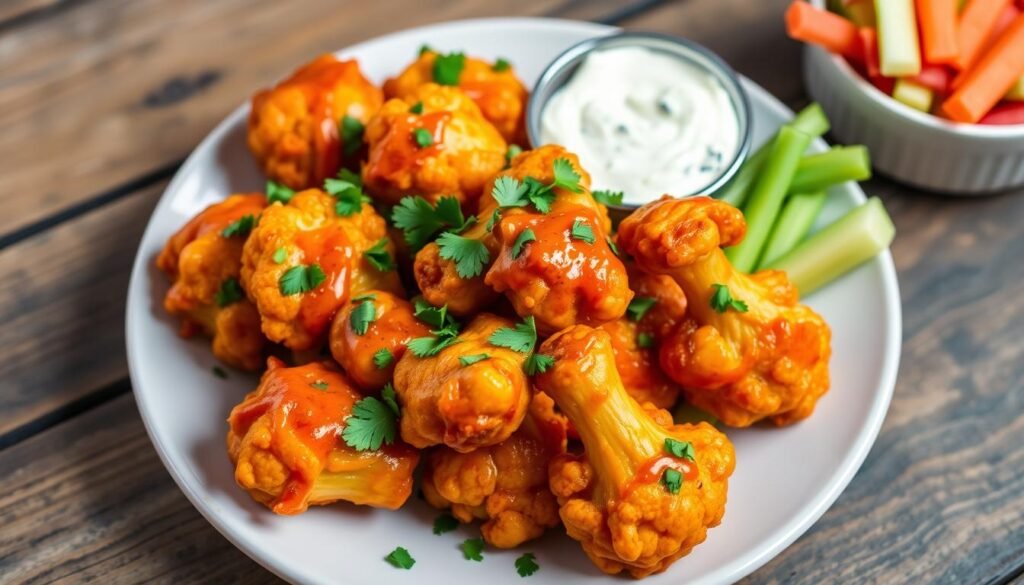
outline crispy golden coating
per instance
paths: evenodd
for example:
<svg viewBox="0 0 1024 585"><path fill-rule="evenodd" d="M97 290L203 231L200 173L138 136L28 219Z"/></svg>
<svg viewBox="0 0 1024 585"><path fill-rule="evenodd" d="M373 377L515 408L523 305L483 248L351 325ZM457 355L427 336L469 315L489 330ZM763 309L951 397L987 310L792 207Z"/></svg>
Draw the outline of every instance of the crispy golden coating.
<svg viewBox="0 0 1024 585"><path fill-rule="evenodd" d="M548 487L548 464L552 457L565 452L567 420L555 412L552 398L537 392L531 402L529 411L520 428L508 439L496 445L462 453L443 447L436 448L428 455L422 481L424 496L431 505L440 508L450 508L453 515L464 523L478 519L485 520L480 531L489 544L498 548L512 548L542 535L545 530L559 524L557 501Z"/></svg>
<svg viewBox="0 0 1024 585"><path fill-rule="evenodd" d="M522 368L527 355L488 343L489 336L500 327L513 327L511 321L483 312L466 326L456 342L433 356L420 358L407 351L399 362L394 371L394 386L402 406L401 435L406 442L418 448L444 444L460 453L503 442L518 428L526 413L530 397L530 383ZM486 354L488 358L468 365L462 363L459 358Z"/></svg>
<svg viewBox="0 0 1024 585"><path fill-rule="evenodd" d="M398 509L411 493L418 452L401 443L382 446L380 450L358 452L344 443L341 435L353 406L360 398L343 375L331 364L316 363L290 368L271 357L259 386L232 410L229 418L228 451L235 468L236 483L277 514L297 514L305 511L309 505L321 505L343 500L362 505L392 509Z"/></svg>
<svg viewBox="0 0 1024 585"><path fill-rule="evenodd" d="M242 251L246 236L223 237L222 231L235 221L247 216L257 217L266 205L266 199L261 193L233 195L204 209L169 239L157 260L157 266L172 279L173 283L164 300L165 310L182 319L181 336L188 337L202 333L212 338L213 353L218 359L231 366L252 371L259 369L265 344L255 307L236 286L240 275ZM218 300L218 292L223 285L240 293L236 298Z"/></svg>
<svg viewBox="0 0 1024 585"><path fill-rule="evenodd" d="M381 272L366 260L364 253L387 235L385 222L370 205L362 205L360 212L340 217L335 210L335 199L319 189L310 189L296 194L286 205L276 203L267 208L245 244L242 260L242 283L261 314L263 332L270 339L298 351L317 347L323 340L333 317L349 298L371 289L402 293L401 284L395 271ZM286 295L282 290L281 277L295 267L308 267L314 264L324 272L325 280L311 291ZM387 249L393 254L394 246L388 240ZM283 262L277 252L282 248L284 252Z"/></svg>
<svg viewBox="0 0 1024 585"><path fill-rule="evenodd" d="M529 92L516 75L510 64L493 65L481 59L465 56L457 87L472 99L480 109L484 117L495 126L507 142L524 146L527 142L525 127L525 112ZM434 67L438 54L431 50L426 50L398 76L385 82L384 91L387 98L406 98L413 95L422 85L435 82Z"/></svg>
<svg viewBox="0 0 1024 585"><path fill-rule="evenodd" d="M660 346L660 362L667 374L683 386L687 400L732 426L747 426L766 418L782 426L810 416L817 401L829 388L830 328L819 315L798 302L798 294L783 273L769 270L746 276L733 268L720 248L741 242L746 226L741 212L727 204L706 198L675 200L667 198L641 208L620 225L619 242L643 270L671 276L684 291L689 303L686 318ZM732 298L747 304L745 313L731 306L720 313L711 302L719 285L725 285Z"/></svg>
<svg viewBox="0 0 1024 585"><path fill-rule="evenodd" d="M630 288L634 291L635 299L654 299L654 303L639 322L640 330L651 334L657 339L662 339L672 333L685 316L687 305L687 299L679 285L669 276L662 274L652 274L639 269L632 261L627 264Z"/></svg>
<svg viewBox="0 0 1024 585"><path fill-rule="evenodd" d="M556 359L554 367L535 378L538 389L551 395L578 432L585 449L584 455L557 456L550 466L550 486L560 502L560 515L569 536L581 542L584 550L599 569L611 574L626 571L637 579L663 570L705 540L708 528L719 525L724 513L728 480L735 466L734 448L725 436L707 423L663 427L626 393L615 367L613 352L608 333L579 324L550 337L540 350ZM668 452L668 439L691 444L693 459ZM681 483L673 494L670 474ZM671 420L666 412L657 418Z"/></svg>
<svg viewBox="0 0 1024 585"><path fill-rule="evenodd" d="M659 408L671 408L678 399L679 387L663 373L658 364L658 356L653 335L646 339L638 337L645 331L635 322L625 317L604 324L599 327L609 334L614 354L616 368L628 394L641 404L650 403ZM651 344L646 347L641 347L641 340Z"/></svg>
<svg viewBox="0 0 1024 585"><path fill-rule="evenodd" d="M330 335L330 348L333 356L356 385L366 391L377 391L392 379L395 365L405 352L408 340L429 335L429 328L415 317L412 304L400 297L386 291L371 290L361 293L360 298L370 297L375 311L375 317L362 335L352 329L351 315L354 309L364 301L350 302L335 316ZM376 362L379 352L383 352L381 359L382 366Z"/></svg>
<svg viewBox="0 0 1024 585"><path fill-rule="evenodd" d="M363 169L363 181L367 190L380 200L396 205L406 195L421 195L433 204L442 196L453 196L471 210L480 195L486 181L505 165L506 144L495 128L483 117L475 103L456 88L427 84L419 87L405 98L388 100L367 125L365 138L369 146L369 158ZM422 111L416 114L410 110L415 104L422 104Z"/></svg>
<svg viewBox="0 0 1024 585"><path fill-rule="evenodd" d="M383 103L383 93L363 76L355 60L340 61L330 54L321 56L300 68L274 88L260 91L253 96L248 126L248 145L258 164L268 177L297 190L320 186L326 178L333 177L342 165L353 166L362 150L362 141L345 143L338 128L347 115L365 125Z"/></svg>
<svg viewBox="0 0 1024 585"><path fill-rule="evenodd" d="M588 190L589 178L582 170L575 155L558 146L547 146L518 156L510 170L516 178L528 176L547 184L553 181L555 160L566 159L581 176L581 192L577 193L560 187L555 189L555 199L548 214L518 208L504 212L493 234L500 247L484 281L497 291L504 293L520 316L534 315L539 331L550 333L577 323L596 325L619 318L624 314L632 296L625 267L608 245L609 225L606 209L592 198ZM527 229L531 229L536 239L524 245L518 257L514 257L513 250L517 238ZM578 235L580 226L590 230L590 237Z"/></svg>

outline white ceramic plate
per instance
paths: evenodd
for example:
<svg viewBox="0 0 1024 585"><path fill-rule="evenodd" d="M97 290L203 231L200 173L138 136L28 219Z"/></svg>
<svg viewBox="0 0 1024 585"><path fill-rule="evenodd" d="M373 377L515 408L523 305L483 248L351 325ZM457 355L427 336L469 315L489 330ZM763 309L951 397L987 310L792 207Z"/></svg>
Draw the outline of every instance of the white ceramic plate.
<svg viewBox="0 0 1024 585"><path fill-rule="evenodd" d="M156 450L176 482L200 512L235 545L270 570L293 582L360 585L486 581L488 585L523 584L512 563L524 550L536 553L541 569L529 583L622 583L595 570L578 545L557 529L516 551L487 551L483 563L465 561L456 545L477 532L469 526L443 536L432 535L431 524L437 513L415 498L399 513L340 504L312 510L298 517L277 517L255 503L235 484L225 448L226 418L230 410L255 384L256 378L233 372L223 381L210 373L215 362L205 340L185 341L176 336L177 324L160 309L168 284L153 262L166 239L198 210L232 192L260 190L264 182L245 146L246 105L235 111L201 143L174 178L154 212L138 250L130 285L126 322L129 365L138 406ZM886 253L807 300L833 327L832 387L811 419L785 429L759 428L728 432L738 452L724 523L711 531L707 541L664 573L647 578L647 584L728 583L747 575L791 543L825 512L851 479L873 443L890 401L900 353L900 303L892 257ZM559 52L582 39L611 32L614 28L579 22L536 19L493 19L448 23L402 32L357 45L338 54L358 58L365 73L379 82L403 69L424 42L441 50L461 50L487 58L508 57L529 85ZM793 114L756 84L745 81L752 102L757 145ZM849 185L834 192L821 220L828 221L865 199L859 188ZM396 570L382 560L398 544L407 548L418 561L410 572Z"/></svg>

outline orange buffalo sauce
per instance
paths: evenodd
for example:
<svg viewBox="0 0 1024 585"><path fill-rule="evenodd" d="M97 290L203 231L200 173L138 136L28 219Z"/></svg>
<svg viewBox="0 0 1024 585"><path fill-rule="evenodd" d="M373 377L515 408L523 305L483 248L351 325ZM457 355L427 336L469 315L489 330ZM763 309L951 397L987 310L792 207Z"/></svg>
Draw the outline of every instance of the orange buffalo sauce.
<svg viewBox="0 0 1024 585"><path fill-rule="evenodd" d="M212 232L220 232L229 225L247 215L258 217L267 204L265 196L261 193L232 195L223 201L210 205L194 217L170 238L157 260L158 267L172 276L177 274L178 257L186 246L200 237Z"/></svg>
<svg viewBox="0 0 1024 585"><path fill-rule="evenodd" d="M689 482L693 482L699 480L699 472L695 462L666 455L657 455L639 469L633 480L621 491L620 498L625 499L635 490L643 486L659 482L665 470L671 468L683 475L683 485Z"/></svg>
<svg viewBox="0 0 1024 585"><path fill-rule="evenodd" d="M304 252L304 261L306 265L318 264L326 276L325 281L315 289L304 294L298 319L314 339L325 331L337 311L348 298L350 290L351 269L354 263L354 251L343 230L336 225L298 233L295 244Z"/></svg>
<svg viewBox="0 0 1024 585"><path fill-rule="evenodd" d="M420 115L410 114L395 117L382 140L371 150L365 173L368 180L381 179L389 181L411 167L421 165L426 158L436 155L443 146L446 125L452 116L451 112L440 111ZM423 148L416 142L414 132L418 129L426 129L432 137L432 144Z"/></svg>

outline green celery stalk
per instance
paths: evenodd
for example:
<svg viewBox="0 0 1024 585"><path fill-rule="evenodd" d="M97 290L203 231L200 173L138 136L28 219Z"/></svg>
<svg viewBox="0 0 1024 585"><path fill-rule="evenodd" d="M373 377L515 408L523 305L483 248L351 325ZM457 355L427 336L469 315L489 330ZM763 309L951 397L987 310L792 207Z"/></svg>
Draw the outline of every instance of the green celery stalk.
<svg viewBox="0 0 1024 585"><path fill-rule="evenodd" d="M809 232L825 203L828 195L823 191L811 193L800 193L789 196L768 240L761 264L763 266L782 256L794 248Z"/></svg>
<svg viewBox="0 0 1024 585"><path fill-rule="evenodd" d="M814 234L782 257L768 263L765 267L785 271L803 297L845 274L887 248L895 236L895 228L881 201L876 197L871 197L867 203L851 211L833 223Z"/></svg>
<svg viewBox="0 0 1024 585"><path fill-rule="evenodd" d="M861 181L871 178L871 165L867 147L859 146L835 147L826 152L807 156L801 160L790 188L790 193L807 193L822 190L834 185L848 181Z"/></svg>
<svg viewBox="0 0 1024 585"><path fill-rule="evenodd" d="M752 155L746 161L732 181L717 193L715 197L737 207L741 207L745 202L753 185L760 174L775 137L764 144ZM820 105L816 103L811 103L797 114L787 125L815 138L822 136L829 130L829 123Z"/></svg>
<svg viewBox="0 0 1024 585"><path fill-rule="evenodd" d="M885 77L896 77L913 76L919 74L921 69L921 61L916 14L913 0L875 0L875 7L879 48L880 70Z"/></svg>
<svg viewBox="0 0 1024 585"><path fill-rule="evenodd" d="M727 249L726 254L736 268L744 272L750 272L755 268L762 253L764 245L779 213L796 172L797 167L812 139L809 135L789 126L783 126L779 131L773 143L763 168L752 190L744 211L747 222L747 236L737 245Z"/></svg>

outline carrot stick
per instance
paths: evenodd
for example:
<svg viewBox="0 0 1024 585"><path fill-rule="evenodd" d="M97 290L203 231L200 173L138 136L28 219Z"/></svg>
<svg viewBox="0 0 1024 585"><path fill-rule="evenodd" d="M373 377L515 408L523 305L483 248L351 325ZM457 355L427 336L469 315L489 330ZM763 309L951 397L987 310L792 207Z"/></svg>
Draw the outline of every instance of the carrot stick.
<svg viewBox="0 0 1024 585"><path fill-rule="evenodd" d="M881 74L879 59L877 33L875 28L861 28L858 32L861 41L864 58L864 64L868 78L880 76Z"/></svg>
<svg viewBox="0 0 1024 585"><path fill-rule="evenodd" d="M965 70L970 68L980 56L985 43L996 24L1003 9L1014 0L970 0L961 13L958 25L958 46L960 53L956 60L952 64L960 70Z"/></svg>
<svg viewBox="0 0 1024 585"><path fill-rule="evenodd" d="M962 84L943 105L943 111L954 121L977 123L1004 96L1024 73L1024 16L1020 16L1016 20L989 51L983 55Z"/></svg>
<svg viewBox="0 0 1024 585"><path fill-rule="evenodd" d="M1021 14L1021 10L1011 4L1006 6L1001 12L996 20L996 22L985 41L982 49L979 55L986 53L996 42L1015 20ZM960 86L967 75L967 72L962 72L953 80L952 87L954 90Z"/></svg>
<svg viewBox="0 0 1024 585"><path fill-rule="evenodd" d="M851 22L831 12L819 9L803 1L795 0L788 9L785 16L788 35L793 39L818 45L831 52L840 54L859 61L862 57L860 42L857 27Z"/></svg>
<svg viewBox="0 0 1024 585"><path fill-rule="evenodd" d="M921 32L925 57L928 62L936 64L951 62L958 57L957 26L958 13L957 0L916 0L917 11Z"/></svg>
<svg viewBox="0 0 1024 585"><path fill-rule="evenodd" d="M921 68L921 63L917 25L914 11L913 0L875 0L876 17L878 24L877 30L880 52L880 66L882 74L889 77L910 76L918 74Z"/></svg>

